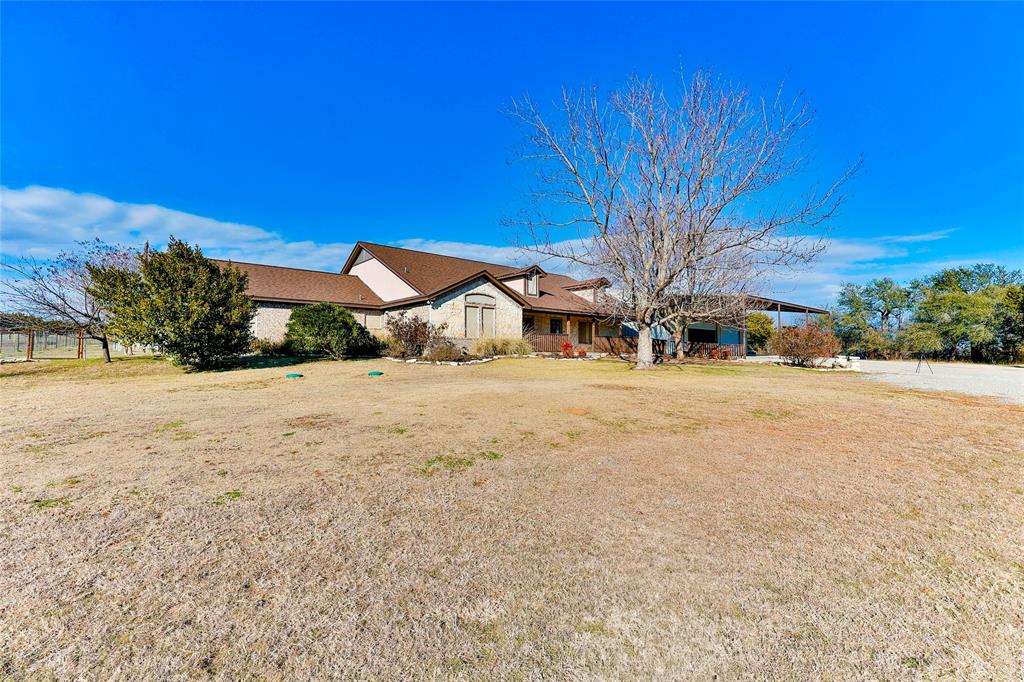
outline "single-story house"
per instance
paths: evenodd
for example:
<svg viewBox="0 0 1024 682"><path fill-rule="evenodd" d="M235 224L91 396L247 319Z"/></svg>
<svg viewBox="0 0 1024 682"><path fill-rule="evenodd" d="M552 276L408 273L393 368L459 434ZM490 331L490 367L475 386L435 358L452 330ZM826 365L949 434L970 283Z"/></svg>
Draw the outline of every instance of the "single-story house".
<svg viewBox="0 0 1024 682"><path fill-rule="evenodd" d="M272 341L282 340L293 307L327 301L347 307L370 332L382 333L385 316L403 311L444 327L446 336L465 345L482 337L527 338L536 350L554 352L567 340L577 347L599 352L627 352L635 349L635 332L614 317L606 278L580 280L546 271L537 264L524 267L502 265L359 241L338 273L230 261L248 275L248 293L258 305L252 331L256 337ZM731 344L733 354L745 353L745 330L694 324L691 335L710 342Z"/></svg>

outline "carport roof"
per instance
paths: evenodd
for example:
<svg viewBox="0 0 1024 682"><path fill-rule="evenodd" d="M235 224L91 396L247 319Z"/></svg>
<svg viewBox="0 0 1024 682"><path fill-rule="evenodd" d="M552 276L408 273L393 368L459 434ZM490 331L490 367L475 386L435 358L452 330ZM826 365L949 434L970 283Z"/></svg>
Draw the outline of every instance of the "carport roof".
<svg viewBox="0 0 1024 682"><path fill-rule="evenodd" d="M790 313L802 313L829 314L830 310L807 305L788 302L766 297L758 296L749 296L750 308L758 310L769 310Z"/></svg>

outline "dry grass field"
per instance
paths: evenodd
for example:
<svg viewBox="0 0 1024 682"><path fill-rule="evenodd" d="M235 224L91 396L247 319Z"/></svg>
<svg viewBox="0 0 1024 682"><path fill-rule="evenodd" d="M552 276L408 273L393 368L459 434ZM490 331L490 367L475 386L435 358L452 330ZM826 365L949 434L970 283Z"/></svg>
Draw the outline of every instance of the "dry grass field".
<svg viewBox="0 0 1024 682"><path fill-rule="evenodd" d="M505 361L459 368L360 361L186 375L158 361L0 366L0 677L43 679L574 679L1015 679L1024 672L1024 409L983 399L911 392L851 376L751 366L675 366L641 374L618 362Z"/></svg>

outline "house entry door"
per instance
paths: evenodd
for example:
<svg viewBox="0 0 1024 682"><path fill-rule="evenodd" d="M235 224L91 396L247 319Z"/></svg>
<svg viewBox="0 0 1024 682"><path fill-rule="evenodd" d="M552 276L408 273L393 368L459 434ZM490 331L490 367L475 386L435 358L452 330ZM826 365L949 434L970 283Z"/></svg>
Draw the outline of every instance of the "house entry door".
<svg viewBox="0 0 1024 682"><path fill-rule="evenodd" d="M592 344L592 328L593 323L589 321L583 321L578 323L578 343L583 344Z"/></svg>

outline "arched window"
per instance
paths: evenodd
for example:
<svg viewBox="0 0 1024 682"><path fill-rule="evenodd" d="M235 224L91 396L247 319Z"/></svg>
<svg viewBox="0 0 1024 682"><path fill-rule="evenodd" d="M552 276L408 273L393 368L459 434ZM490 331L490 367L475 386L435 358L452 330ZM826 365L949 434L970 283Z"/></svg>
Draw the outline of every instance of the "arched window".
<svg viewBox="0 0 1024 682"><path fill-rule="evenodd" d="M489 295L475 293L465 295L465 338L493 338L495 334L495 298Z"/></svg>

